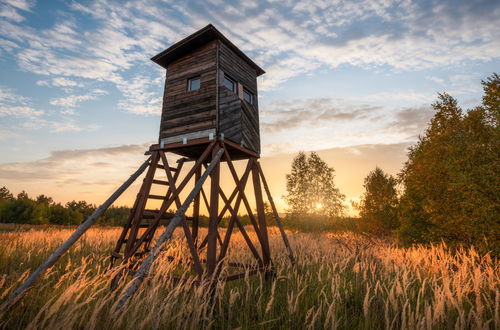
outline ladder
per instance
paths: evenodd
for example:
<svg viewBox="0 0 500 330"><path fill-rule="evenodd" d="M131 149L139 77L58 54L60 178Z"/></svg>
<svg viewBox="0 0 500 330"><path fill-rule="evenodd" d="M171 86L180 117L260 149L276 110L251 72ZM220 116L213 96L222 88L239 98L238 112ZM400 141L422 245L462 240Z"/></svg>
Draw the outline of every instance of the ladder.
<svg viewBox="0 0 500 330"><path fill-rule="evenodd" d="M120 258L122 261L134 259L138 259L148 253L157 228L161 225L168 225L169 221L173 218L174 214L167 212L159 215L159 210L151 209L147 209L148 202L154 200L160 200L163 204L167 203L167 210L174 201L172 187L174 187L185 161L184 157L177 162L177 167L170 167L166 159L165 154L161 151L155 151L152 155L150 165L129 216L115 247L111 254L111 265ZM166 193L161 195L156 195L151 193L153 185L168 187ZM166 178L159 179L155 178L155 173L157 169L161 169L165 170ZM192 220L192 217L186 217L186 220Z"/></svg>

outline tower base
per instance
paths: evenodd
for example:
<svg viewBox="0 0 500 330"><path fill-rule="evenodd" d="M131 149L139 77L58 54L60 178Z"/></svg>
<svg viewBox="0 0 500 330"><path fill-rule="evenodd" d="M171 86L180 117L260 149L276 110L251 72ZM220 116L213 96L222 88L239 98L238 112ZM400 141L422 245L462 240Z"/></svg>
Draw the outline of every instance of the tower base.
<svg viewBox="0 0 500 330"><path fill-rule="evenodd" d="M181 146L173 145L161 147L154 144L150 149L151 161L145 177L130 214L111 256L113 265L116 261L127 262L132 271L151 249L151 244L155 238L155 233L159 226L168 225L174 216L170 209L180 209L185 191L196 192L191 204L192 211L190 216L183 215L179 225L184 235L190 254L185 262L191 266L198 280L211 279L230 281L265 271L272 272L272 264L262 186L267 194L268 200L293 263L293 255L284 231L256 154L230 141L224 141L219 138L212 141L199 141L191 146L198 149L205 147L198 158L180 158L173 167L167 157L169 152L179 154ZM244 268L244 272L239 272L221 277L221 266L225 259L236 226L239 231L257 264L251 265L228 263L229 267ZM221 187L221 167L223 163L227 165L228 174L234 187L228 196ZM200 211L202 200L204 207L208 213L208 229L206 235L200 235ZM239 212L245 212L257 237L257 244L253 243L242 221ZM195 191L203 170L216 162L210 174L210 181L205 183L199 190ZM243 173L238 176L232 157L234 155L246 163ZM220 230L221 220L228 219L227 228L223 234ZM252 210L249 200L250 195L255 201L256 215ZM251 193L247 196L248 184L250 179L252 183ZM150 205L159 202L160 206L154 209ZM152 192L164 188L162 193ZM222 156L215 157L222 149Z"/></svg>

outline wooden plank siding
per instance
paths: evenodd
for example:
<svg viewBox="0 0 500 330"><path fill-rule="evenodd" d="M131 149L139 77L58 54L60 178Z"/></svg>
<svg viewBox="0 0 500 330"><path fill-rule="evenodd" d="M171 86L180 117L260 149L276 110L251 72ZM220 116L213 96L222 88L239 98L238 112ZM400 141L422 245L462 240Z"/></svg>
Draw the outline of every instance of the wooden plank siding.
<svg viewBox="0 0 500 330"><path fill-rule="evenodd" d="M167 70L160 129L160 141L166 138L175 139L179 136L214 129L217 135L224 134L224 138L246 147L260 154L259 122L257 98L257 71L220 40L214 40L167 65ZM223 85L223 77L225 73L238 83L240 93L234 93ZM198 76L202 79L200 89L195 91L187 91L187 80ZM241 99L242 86L255 95L253 105Z"/></svg>
<svg viewBox="0 0 500 330"><path fill-rule="evenodd" d="M216 127L216 91L217 87L216 83L217 73L216 61L217 47L217 41L213 41L199 48L187 55L168 65L167 70L165 91L163 101L162 115L160 129L160 139L199 131ZM200 75L200 89L193 91L187 91L187 80Z"/></svg>
<svg viewBox="0 0 500 330"><path fill-rule="evenodd" d="M220 83L219 92L219 131L223 133L225 137L239 144L243 143L244 146L260 154L260 137L259 130L257 80L257 74L254 68L253 68L222 42L219 41L219 61L220 75L219 79ZM237 94L234 94L222 84L223 74L226 74L249 91L254 94L254 104L252 105L241 99ZM235 99L239 100L238 105L234 101ZM224 107L228 103L232 104L228 107ZM229 94L233 95L230 98Z"/></svg>

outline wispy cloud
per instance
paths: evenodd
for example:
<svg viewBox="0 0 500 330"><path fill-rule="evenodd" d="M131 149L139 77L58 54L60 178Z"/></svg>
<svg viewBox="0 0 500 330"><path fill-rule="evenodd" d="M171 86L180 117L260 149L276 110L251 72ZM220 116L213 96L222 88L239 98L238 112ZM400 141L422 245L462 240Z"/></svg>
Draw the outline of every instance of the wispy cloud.
<svg viewBox="0 0 500 330"><path fill-rule="evenodd" d="M36 109L30 106L29 98L16 94L13 90L5 87L0 86L0 117L5 116L27 117L31 118L38 117L44 113L44 111Z"/></svg>
<svg viewBox="0 0 500 330"><path fill-rule="evenodd" d="M105 91L100 89L94 89L89 93L85 95L72 95L64 97L51 99L49 103L56 106L67 107L76 107L79 103L90 100L93 100L99 97L99 96L108 94L109 93Z"/></svg>
<svg viewBox="0 0 500 330"><path fill-rule="evenodd" d="M89 184L98 184L104 178L109 179L115 177L113 173L116 169L116 163L121 161L125 168L131 167L137 164L135 161L141 158L144 152L147 148L146 144L139 144L93 149L67 150L53 151L49 157L32 161L0 164L0 179L5 180L30 183L43 182L51 182L57 184L67 184L75 180L80 184L84 183ZM87 173L94 173L95 177L89 177Z"/></svg>
<svg viewBox="0 0 500 330"><path fill-rule="evenodd" d="M317 99L295 100L275 102L271 103L262 113L262 120L261 127L264 132L269 133L274 133L299 127L314 127L319 125L326 126L328 122L337 121L350 121L366 119L382 108L379 106L372 106L364 104L351 104L339 99L325 98Z"/></svg>
<svg viewBox="0 0 500 330"><path fill-rule="evenodd" d="M494 1L464 2L457 5L454 1L377 1L365 0L354 2L306 1L292 1L250 4L246 1L225 2L221 1L170 3L166 4L160 1L131 2L96 0L84 5L73 1L67 10L75 15L64 15L51 27L41 30L21 24L23 12L32 8L30 2L10 1L4 7L22 16L17 19L0 22L2 37L0 45L4 51L16 55L19 65L23 70L52 77L51 85L63 88L77 86L69 83L69 79L87 80L89 84L108 81L123 93L123 100L118 102L118 107L123 110L146 115L159 113L158 101L162 91L162 71L149 62L149 57L207 23L213 22L238 45L267 70L268 74L263 77L260 83L261 90L273 89L293 77L325 67L335 68L342 65L348 65L366 68L388 66L393 69L413 71L474 61L488 61L500 56L500 43L496 21L500 21L500 11ZM82 17L92 20L92 28L85 27L81 34ZM139 92L134 92L126 82L131 82Z"/></svg>

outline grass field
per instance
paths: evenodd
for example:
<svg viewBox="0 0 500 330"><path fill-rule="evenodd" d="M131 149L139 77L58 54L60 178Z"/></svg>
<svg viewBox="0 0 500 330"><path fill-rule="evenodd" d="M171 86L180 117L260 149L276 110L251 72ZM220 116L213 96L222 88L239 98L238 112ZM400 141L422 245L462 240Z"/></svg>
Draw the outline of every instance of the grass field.
<svg viewBox="0 0 500 330"><path fill-rule="evenodd" d="M293 268L290 264L278 232L271 227L270 239L276 274L274 278L267 280L261 275L217 285L215 299L211 299L206 286L195 286L188 270L184 271L185 283L174 287L168 274L181 271L178 261L187 253L180 237L176 237L163 257L157 262L152 275L141 287L118 319L113 319L110 310L117 297L108 291L114 271L106 271L110 254L121 228L93 228L49 271L15 308L0 317L0 328L18 329L123 328L169 329L198 328L289 329L293 328L330 329L500 329L499 263L487 256L479 256L474 249L463 250L453 253L444 245L429 247L398 248L387 242L352 234L314 234L290 233L289 238L297 256L297 267ZM41 227L26 227L2 225L0 229L0 302L71 233L71 228ZM234 236L227 260L238 262L252 262L251 254L238 234ZM173 262L166 261L167 254L175 257Z"/></svg>

